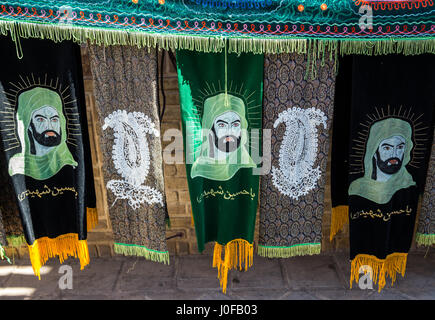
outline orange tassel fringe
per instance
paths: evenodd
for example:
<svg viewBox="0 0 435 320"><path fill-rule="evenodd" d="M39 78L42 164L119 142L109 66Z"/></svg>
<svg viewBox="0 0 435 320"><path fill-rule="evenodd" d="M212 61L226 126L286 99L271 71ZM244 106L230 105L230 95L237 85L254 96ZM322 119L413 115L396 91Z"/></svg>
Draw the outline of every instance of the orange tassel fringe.
<svg viewBox="0 0 435 320"><path fill-rule="evenodd" d="M332 208L331 219L330 240L331 241L332 241L334 237L343 227L345 225L349 223L349 207L347 206L338 206Z"/></svg>
<svg viewBox="0 0 435 320"><path fill-rule="evenodd" d="M61 264L70 256L73 256L80 259L81 270L87 265L89 264L90 260L88 248L86 240L78 240L78 235L73 233L69 234L65 234L53 239L46 237L40 238L34 241L33 245L28 245L29 253L30 258L35 275L40 279L40 269L46 262L50 258L58 256Z"/></svg>
<svg viewBox="0 0 435 320"><path fill-rule="evenodd" d="M232 269L237 269L238 267L241 271L244 264L244 270L247 271L248 267L252 267L253 261L253 244L251 244L247 241L243 239L236 239L229 242L224 246L217 243L215 244L213 258L213 268L218 267L218 277L224 294L226 291L228 279L228 271ZM222 260L222 252L224 248L224 260Z"/></svg>
<svg viewBox="0 0 435 320"><path fill-rule="evenodd" d="M95 208L87 208L87 231L89 231L93 229L97 226L98 222L98 216L97 209Z"/></svg>
<svg viewBox="0 0 435 320"><path fill-rule="evenodd" d="M407 253L392 253L384 259L379 259L373 255L359 254L352 260L351 265L351 270L350 289L354 280L357 283L359 283L360 268L363 266L369 266L372 270L371 278L374 284L378 283L378 291L380 292L386 283L386 274L392 279L392 286L396 280L397 273L399 273L404 277L405 273L407 258Z"/></svg>

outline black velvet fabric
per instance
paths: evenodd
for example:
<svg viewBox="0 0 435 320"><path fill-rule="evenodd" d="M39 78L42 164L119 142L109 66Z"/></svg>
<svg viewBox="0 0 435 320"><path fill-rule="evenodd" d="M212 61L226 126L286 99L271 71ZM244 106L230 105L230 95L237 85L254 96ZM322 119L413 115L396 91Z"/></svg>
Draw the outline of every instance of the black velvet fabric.
<svg viewBox="0 0 435 320"><path fill-rule="evenodd" d="M67 233L77 233L79 240L87 239L86 220L86 208L95 208L96 204L91 155L88 134L80 49L78 45L67 41L56 43L50 40L30 39L20 39L23 55L22 60L17 57L15 43L8 37L0 37L0 57L3 67L0 73L0 126L2 141L0 152L7 164L17 200L26 241L30 246L37 239L44 237L54 238ZM37 169L49 163L49 170ZM50 137L56 137L57 142L50 144ZM24 168L20 168L20 163L24 163ZM35 144L41 147L35 149Z"/></svg>
<svg viewBox="0 0 435 320"><path fill-rule="evenodd" d="M433 72L435 65L435 57L428 55L411 56L395 55L383 56L353 56L340 63L340 72L337 78L337 82L333 140L331 189L333 206L342 205L349 205L350 255L351 261L357 254L367 254L382 259L394 252L406 253L410 250L415 223L419 194L423 193L432 142L435 100L435 76Z"/></svg>

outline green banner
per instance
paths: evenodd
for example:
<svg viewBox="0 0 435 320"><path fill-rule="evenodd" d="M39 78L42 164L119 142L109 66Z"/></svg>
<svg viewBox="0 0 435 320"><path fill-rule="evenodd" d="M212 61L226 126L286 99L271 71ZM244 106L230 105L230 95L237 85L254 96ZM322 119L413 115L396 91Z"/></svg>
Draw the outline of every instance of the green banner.
<svg viewBox="0 0 435 320"><path fill-rule="evenodd" d="M261 159L262 96L263 82L263 55L247 54L228 54L225 49L222 53L201 53L181 50L177 52L177 64L181 104L186 169L199 252L203 252L205 243L215 241L214 267L218 267L222 286L225 292L227 272L231 268L241 267L242 263L247 267L252 264L252 247L258 200L259 182L258 165ZM220 256L225 248L224 259Z"/></svg>

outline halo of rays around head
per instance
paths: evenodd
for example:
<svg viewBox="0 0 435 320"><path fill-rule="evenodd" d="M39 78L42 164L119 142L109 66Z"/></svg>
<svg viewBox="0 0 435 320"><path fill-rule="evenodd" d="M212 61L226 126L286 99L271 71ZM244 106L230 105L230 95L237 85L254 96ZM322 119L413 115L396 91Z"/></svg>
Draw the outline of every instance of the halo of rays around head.
<svg viewBox="0 0 435 320"><path fill-rule="evenodd" d="M204 102L210 97L223 93L235 96L243 100L246 107L246 117L248 124L247 132L248 134L248 140L245 146L250 150L259 148L259 142L261 138L261 132L257 135L250 135L251 128L261 128L262 124L262 115L258 105L256 105L256 101L253 97L256 93L256 91L250 91L244 88L243 82L240 86L234 85L234 81L230 81L226 89L219 79L215 82L208 82L206 81L202 88L198 89L198 94L193 98L193 102L196 109L192 111L192 116L185 119L188 123L186 128L189 132L190 151L193 153L192 158L194 160L198 157L201 151L201 145L203 141L202 123Z"/></svg>
<svg viewBox="0 0 435 320"><path fill-rule="evenodd" d="M360 123L357 133L358 135L353 141L350 156L350 174L359 174L364 173L364 161L366 146L369 136L371 126L377 122L389 118L397 118L406 121L411 125L412 131L412 135L413 147L410 153L411 157L410 161L407 165L418 169L420 164L424 160L425 154L425 148L424 141L426 141L429 127L425 127L421 120L424 115L423 113L417 114L413 111L412 107L406 108L402 106L392 108L388 105L387 107L379 108L375 107L375 112L366 114L366 119Z"/></svg>
<svg viewBox="0 0 435 320"><path fill-rule="evenodd" d="M17 130L17 122L15 113L18 107L18 99L21 93L32 89L36 87L46 88L54 91L59 94L62 102L62 109L66 120L67 136L67 143L76 147L78 146L78 137L81 136L81 127L79 114L77 108L76 100L71 98L71 92L72 88L68 85L64 87L58 78L54 79L49 79L46 73L43 77L36 76L32 73L26 76L19 75L19 80L15 82L9 82L11 88L2 90L6 98L2 105L0 105L0 131L2 132L4 148L5 152L21 148L21 145Z"/></svg>

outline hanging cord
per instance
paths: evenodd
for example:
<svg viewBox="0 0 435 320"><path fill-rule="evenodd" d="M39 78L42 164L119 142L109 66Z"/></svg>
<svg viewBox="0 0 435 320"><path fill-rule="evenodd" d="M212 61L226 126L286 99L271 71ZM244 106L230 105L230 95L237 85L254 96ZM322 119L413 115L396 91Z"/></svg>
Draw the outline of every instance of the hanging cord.
<svg viewBox="0 0 435 320"><path fill-rule="evenodd" d="M175 70L177 70L176 62L176 58L173 52L169 50L168 52L169 58Z"/></svg>
<svg viewBox="0 0 435 320"><path fill-rule="evenodd" d="M160 88L162 95L163 102L163 106L160 113L159 117L160 119L160 123L162 122L166 107L166 97L164 89L164 77L163 79L165 57L166 53L165 51L162 51L161 61L160 70Z"/></svg>
<svg viewBox="0 0 435 320"><path fill-rule="evenodd" d="M424 256L424 258L427 258L429 251L430 247L429 245Z"/></svg>

